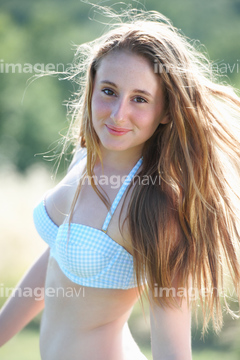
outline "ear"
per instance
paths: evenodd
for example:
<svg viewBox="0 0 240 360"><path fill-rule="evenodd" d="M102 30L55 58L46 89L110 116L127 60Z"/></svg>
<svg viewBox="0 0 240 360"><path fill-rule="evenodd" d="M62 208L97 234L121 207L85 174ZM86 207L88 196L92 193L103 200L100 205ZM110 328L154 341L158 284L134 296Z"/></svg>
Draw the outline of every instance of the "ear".
<svg viewBox="0 0 240 360"><path fill-rule="evenodd" d="M161 116L159 123L160 124L166 124L170 122L170 119L168 114L166 113L164 113L163 116Z"/></svg>

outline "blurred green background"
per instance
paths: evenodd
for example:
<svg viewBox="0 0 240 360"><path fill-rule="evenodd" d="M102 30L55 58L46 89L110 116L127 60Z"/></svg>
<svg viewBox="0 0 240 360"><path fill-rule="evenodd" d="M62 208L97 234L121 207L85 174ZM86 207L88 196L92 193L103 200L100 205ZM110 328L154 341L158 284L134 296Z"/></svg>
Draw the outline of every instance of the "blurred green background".
<svg viewBox="0 0 240 360"><path fill-rule="evenodd" d="M74 54L73 45L94 39L103 32L104 26L98 20L107 20L98 16L95 22L96 14L90 5L74 0L1 0L0 5L0 163L0 197L1 201L0 214L1 229L0 240L0 254L1 288L14 286L34 260L45 249L45 245L35 231L32 220L32 208L47 189L53 186L63 176L68 161L62 161L57 180L52 179L54 161L49 161L59 150L59 142L63 137L68 126L64 101L69 99L74 89L73 85L66 81L59 81L57 77L41 77L27 86L27 79L40 72L31 70L31 65L38 69L46 69L47 64L52 64L61 71L71 63ZM213 60L224 80L235 87L240 89L240 0L150 0L143 2L126 2L116 5L115 10L130 4L134 7L160 11L171 20L189 38L198 40L206 46L201 49L207 52L210 59ZM240 359L240 322L225 315L223 330L218 337L210 330L204 341L201 340L201 322L198 329L193 321L192 335L193 359L220 360L226 359L231 360ZM40 359L38 343L40 315L0 350L0 360L35 360ZM139 304L135 308L129 322L131 330L142 351L151 359L149 318L146 304L147 323L145 323ZM101 4L111 6L114 1L105 1ZM4 304L5 298L1 292L0 303ZM237 309L236 303L232 303L232 307Z"/></svg>

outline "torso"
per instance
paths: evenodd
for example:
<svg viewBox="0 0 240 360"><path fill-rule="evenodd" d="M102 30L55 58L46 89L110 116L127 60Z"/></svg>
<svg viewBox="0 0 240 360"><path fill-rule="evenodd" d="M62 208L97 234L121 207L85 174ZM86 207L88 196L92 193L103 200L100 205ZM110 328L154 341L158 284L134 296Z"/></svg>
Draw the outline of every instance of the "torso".
<svg viewBox="0 0 240 360"><path fill-rule="evenodd" d="M40 342L41 356L43 360L61 359L82 360L124 360L145 359L131 335L127 323L133 307L139 296L137 288L133 288L125 290L117 289L106 289L86 287L73 283L63 273L54 258L50 256L48 265L45 288L49 293L45 295L45 308L41 323ZM49 215L58 226L66 220L66 216L69 212L71 204L85 161L74 167L58 186L49 193L46 199L46 205ZM107 213L107 209L90 185L85 182L78 198L73 216L72 222L87 225L101 230L101 228ZM120 202L109 224L107 234L122 246L130 253L133 253L127 225L123 227L123 237L118 227L118 220L124 196ZM104 185L103 187L112 202L120 188L112 189L110 185ZM123 210L122 221L125 217L127 202ZM130 190L128 198L132 195Z"/></svg>

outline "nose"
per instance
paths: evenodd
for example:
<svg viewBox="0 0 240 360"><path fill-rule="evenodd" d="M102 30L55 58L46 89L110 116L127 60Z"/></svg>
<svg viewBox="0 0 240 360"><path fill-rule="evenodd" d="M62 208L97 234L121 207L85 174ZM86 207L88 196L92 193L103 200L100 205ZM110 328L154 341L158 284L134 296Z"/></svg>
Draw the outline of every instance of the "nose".
<svg viewBox="0 0 240 360"><path fill-rule="evenodd" d="M110 117L116 123L118 123L124 121L126 117L127 113L127 105L126 100L122 98L121 100L119 97L118 101L116 101L112 109Z"/></svg>

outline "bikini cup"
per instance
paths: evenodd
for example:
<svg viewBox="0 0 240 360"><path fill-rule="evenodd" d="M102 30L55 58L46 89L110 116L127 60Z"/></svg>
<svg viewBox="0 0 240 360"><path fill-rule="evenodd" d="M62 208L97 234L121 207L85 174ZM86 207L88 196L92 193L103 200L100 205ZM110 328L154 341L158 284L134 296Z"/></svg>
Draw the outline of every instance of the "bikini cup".
<svg viewBox="0 0 240 360"><path fill-rule="evenodd" d="M58 227L51 219L48 214L45 204L44 199L34 208L34 222L37 230L42 238L47 242L51 249L50 254L55 258L64 274L72 281L80 285L103 288L112 288L127 289L137 286L134 271L132 255L123 247L106 234L107 228L114 212L122 196L142 162L142 158L140 158L136 165L132 169L122 185L117 195L105 220L101 230L86 225L71 223L69 230L69 226L66 222Z"/></svg>

